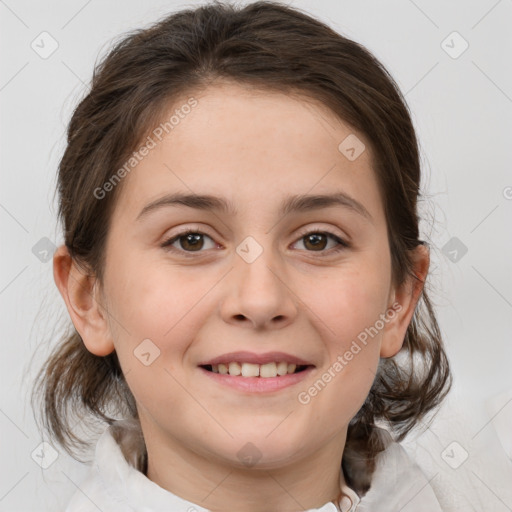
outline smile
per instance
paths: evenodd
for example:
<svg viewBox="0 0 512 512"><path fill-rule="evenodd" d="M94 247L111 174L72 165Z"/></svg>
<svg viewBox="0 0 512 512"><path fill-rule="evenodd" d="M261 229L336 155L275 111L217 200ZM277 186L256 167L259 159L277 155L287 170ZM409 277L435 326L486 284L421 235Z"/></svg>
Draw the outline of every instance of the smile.
<svg viewBox="0 0 512 512"><path fill-rule="evenodd" d="M209 371L226 375L249 377L271 378L284 375L298 373L306 369L308 365L300 365L284 362L272 362L264 364L260 364L231 362L226 364L221 363L212 365L205 365L202 367Z"/></svg>
<svg viewBox="0 0 512 512"><path fill-rule="evenodd" d="M266 377L258 376L243 376L241 373L237 375L233 375L229 373L214 372L208 365L198 367L201 372L212 382L233 390L251 394L258 393L270 393L279 391L283 389L291 387L305 380L315 369L314 365L297 366L292 373L288 373L280 375ZM243 368L243 364L234 363ZM230 367L233 363L230 363Z"/></svg>

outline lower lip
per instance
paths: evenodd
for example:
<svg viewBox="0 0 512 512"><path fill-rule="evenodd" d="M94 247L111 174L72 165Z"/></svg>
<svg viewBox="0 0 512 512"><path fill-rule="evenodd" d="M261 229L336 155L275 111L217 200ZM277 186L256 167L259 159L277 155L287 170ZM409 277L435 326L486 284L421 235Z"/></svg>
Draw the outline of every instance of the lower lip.
<svg viewBox="0 0 512 512"><path fill-rule="evenodd" d="M198 368L209 377L220 384L242 391L254 393L261 393L277 391L297 384L305 379L310 375L314 368L313 366L309 366L301 372L292 374L288 374L281 376L264 378L260 377L250 377L234 376L227 374L222 374L209 371L201 367Z"/></svg>

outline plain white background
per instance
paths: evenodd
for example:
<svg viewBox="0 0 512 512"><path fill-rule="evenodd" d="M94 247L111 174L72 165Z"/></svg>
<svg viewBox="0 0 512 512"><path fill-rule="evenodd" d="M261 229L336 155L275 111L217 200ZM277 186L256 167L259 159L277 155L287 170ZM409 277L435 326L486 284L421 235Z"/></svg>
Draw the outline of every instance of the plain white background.
<svg viewBox="0 0 512 512"><path fill-rule="evenodd" d="M508 446L498 443L493 424L511 414L512 382L512 179L510 152L512 141L511 0L454 1L450 2L418 0L366 1L324 0L312 2L295 0L291 5L304 9L343 34L365 45L387 67L404 93L411 110L421 146L426 200L421 202L422 236L431 243L431 296L436 307L455 378L453 394L428 432L412 442L432 447L440 463L434 470L450 476L455 470L443 463L443 449L455 441L467 451L470 463L481 447L493 458ZM29 361L38 346L52 346L57 340L62 319L67 322L64 304L54 285L51 260L36 254L44 236L57 246L63 242L60 227L56 225L55 176L65 145L65 129L75 105L86 89L96 62L125 31L145 26L172 11L202 3L155 0L114 2L93 0L49 1L0 0L0 36L2 52L0 80L1 177L0 200L1 249L0 310L2 316L0 374L0 511L62 510L88 470L55 445L59 457L45 470L31 458L45 438L37 431L28 400L33 375L42 360ZM477 473L487 510L512 510L512 505L495 480ZM31 46L41 40L41 32L48 32L59 45L52 55L43 59Z"/></svg>

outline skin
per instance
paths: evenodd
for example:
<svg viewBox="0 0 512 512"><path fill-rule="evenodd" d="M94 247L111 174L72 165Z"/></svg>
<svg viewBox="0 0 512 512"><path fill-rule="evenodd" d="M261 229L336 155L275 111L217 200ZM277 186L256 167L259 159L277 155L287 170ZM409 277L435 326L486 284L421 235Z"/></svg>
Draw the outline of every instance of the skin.
<svg viewBox="0 0 512 512"><path fill-rule="evenodd" d="M162 487L209 510L288 511L320 507L339 495L340 467L348 424L366 399L381 357L391 357L400 350L429 267L428 249L419 245L414 255L416 276L398 288L393 285L385 215L374 171L369 142L320 103L277 93L256 91L230 83L219 83L195 96L199 103L125 178L108 233L104 283L86 277L70 258L64 245L54 255L54 277L74 324L89 351L102 356L116 350L127 381L135 397L148 452L148 477ZM213 382L198 369L197 363L234 350L261 352L278 350L296 355L316 365L314 371L302 383L265 396L240 392ZM348 349L359 333L374 323L396 300L402 308L306 406L297 400L298 393L306 390ZM236 205L237 215L172 206L163 207L136 221L143 206L167 193L180 191L221 195ZM372 220L339 205L280 217L277 210L286 195L331 193L342 190L364 205ZM174 243L175 253L160 247L166 239L189 227L206 234L198 253L182 238ZM366 150L354 161L349 161L337 147L352 132L366 145ZM352 244L335 254L336 240L324 238L317 249L300 231L302 227L321 233L329 232ZM160 356L147 367L134 356L134 350L147 337L160 349ZM248 263L235 252L238 245L250 235L264 250L254 262ZM248 441L257 447L261 457L255 466L245 466L236 454Z"/></svg>

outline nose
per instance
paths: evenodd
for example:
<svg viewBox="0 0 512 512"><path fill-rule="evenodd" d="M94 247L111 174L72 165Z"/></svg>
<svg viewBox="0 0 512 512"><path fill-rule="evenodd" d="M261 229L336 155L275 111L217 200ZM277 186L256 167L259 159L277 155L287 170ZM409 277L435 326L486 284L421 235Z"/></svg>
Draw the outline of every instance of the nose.
<svg viewBox="0 0 512 512"><path fill-rule="evenodd" d="M284 328L296 319L298 298L293 291L293 284L289 276L282 268L276 258L272 258L271 250L264 250L256 260L249 263L237 255L234 263L234 267L227 277L224 284L225 290L221 306L221 314L225 322L240 326L245 324L252 329L262 330Z"/></svg>

